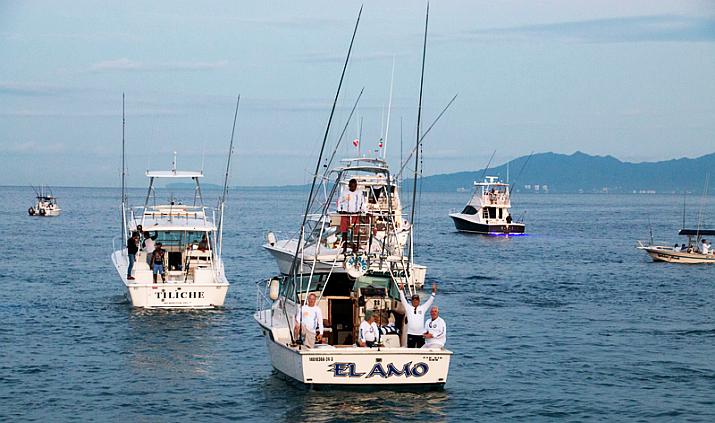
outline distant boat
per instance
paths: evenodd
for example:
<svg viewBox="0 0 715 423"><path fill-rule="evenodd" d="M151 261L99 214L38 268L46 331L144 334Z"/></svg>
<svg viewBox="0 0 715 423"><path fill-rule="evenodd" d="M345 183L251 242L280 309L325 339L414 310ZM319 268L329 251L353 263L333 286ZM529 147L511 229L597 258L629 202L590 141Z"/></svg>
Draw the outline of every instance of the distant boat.
<svg viewBox="0 0 715 423"><path fill-rule="evenodd" d="M510 198L510 188L508 184L498 182L498 177L486 177L483 182L475 183L475 191L472 197L462 212L450 214L458 231L491 235L518 234L524 233L525 225L520 222L514 222L509 212L511 207Z"/></svg>
<svg viewBox="0 0 715 423"><path fill-rule="evenodd" d="M41 186L36 189L32 187L36 194L36 204L28 209L28 214L31 216L57 216L61 210L57 204L56 199L53 195L49 186ZM49 193L50 194L45 194L45 187Z"/></svg>
<svg viewBox="0 0 715 423"><path fill-rule="evenodd" d="M640 241L638 241L639 245L635 248L646 251L655 262L664 262L693 264L700 263L715 263L715 254L709 248L707 254L702 254L700 247L705 236L715 237L715 230L693 229L680 229L679 235L688 236L688 241L684 252L674 246L674 247L652 245L646 246Z"/></svg>

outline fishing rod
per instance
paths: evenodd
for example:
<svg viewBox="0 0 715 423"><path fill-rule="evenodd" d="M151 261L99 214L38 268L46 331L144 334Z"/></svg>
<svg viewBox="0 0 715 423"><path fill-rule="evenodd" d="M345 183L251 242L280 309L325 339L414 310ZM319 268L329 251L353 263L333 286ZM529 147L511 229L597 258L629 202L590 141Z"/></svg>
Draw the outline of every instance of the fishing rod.
<svg viewBox="0 0 715 423"><path fill-rule="evenodd" d="M649 212L647 212L647 216L649 229L650 235L650 244L651 246L654 245L653 236L652 230L651 223L649 215Z"/></svg>
<svg viewBox="0 0 715 423"><path fill-rule="evenodd" d="M316 164L316 168L313 179L301 227L301 231L300 240L303 240L305 235L305 226L312 201L316 183L318 176L322 159L335 110L351 53L355 37L358 27L363 7L361 6L352 37L345 62L328 122L318 159ZM302 242L298 242L296 248L296 252L293 259L289 273L293 279L293 284L295 284L295 277L296 265L299 255ZM289 330L291 337L291 343L295 343L293 332ZM295 288L296 299L299 299L299 292ZM301 315L301 329L302 327L302 313ZM288 284L286 284L286 291L288 288ZM284 313L287 313L284 306ZM300 302L297 300L296 305ZM287 314L286 319L288 320Z"/></svg>
<svg viewBox="0 0 715 423"><path fill-rule="evenodd" d="M528 162L532 156L533 155L533 151L532 151L525 162L517 176L512 184L509 189L509 193L510 195L518 179L525 167Z"/></svg>
<svg viewBox="0 0 715 423"><path fill-rule="evenodd" d="M424 73L426 54L427 31L428 27L429 9L429 2L427 6L425 25L425 31L423 47L423 55L421 75L420 89L417 124L417 140L415 149L419 148L420 138L421 112L423 91ZM418 168L419 163L418 159L419 155L419 151L416 151L415 158L415 168L413 184L413 195L412 199L411 220L410 220L413 230L415 222L414 219L416 195ZM413 248L411 242L409 258L413 255Z"/></svg>
<svg viewBox="0 0 715 423"><path fill-rule="evenodd" d="M40 197L40 195L36 189L35 189L33 185L30 185L33 190L36 194L36 197Z"/></svg>
<svg viewBox="0 0 715 423"><path fill-rule="evenodd" d="M421 145L427 135L442 116L451 105L456 98L458 94L457 93L447 105L433 122L424 134L420 138L419 145ZM404 161L404 163L401 168L397 174L398 179L405 168L408 162L417 149L417 147L415 147ZM402 157L401 160L402 163Z"/></svg>

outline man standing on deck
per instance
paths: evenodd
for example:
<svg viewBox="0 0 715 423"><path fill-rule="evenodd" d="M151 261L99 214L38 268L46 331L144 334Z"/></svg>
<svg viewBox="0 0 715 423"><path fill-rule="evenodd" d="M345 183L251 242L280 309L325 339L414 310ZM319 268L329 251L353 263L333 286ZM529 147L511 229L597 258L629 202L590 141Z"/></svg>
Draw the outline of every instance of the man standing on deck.
<svg viewBox="0 0 715 423"><path fill-rule="evenodd" d="M439 317L438 307L434 306L430 310L430 318L425 322L424 331L425 345L421 348L443 348L446 342L446 324L443 319Z"/></svg>
<svg viewBox="0 0 715 423"><path fill-rule="evenodd" d="M375 321L375 315L372 311L368 310L365 314L365 320L360 324L359 329L359 338L357 342L358 346L363 347L367 347L372 348L375 344L378 339L378 332L379 330Z"/></svg>
<svg viewBox="0 0 715 423"><path fill-rule="evenodd" d="M157 282L157 274L160 274L162 279L162 283L165 283L164 270L164 263L165 251L161 248L163 243L159 242L154 250L151 257L151 260L153 272L153 283L156 284Z"/></svg>
<svg viewBox="0 0 715 423"><path fill-rule="evenodd" d="M408 303L403 292L404 283L399 285L399 293L401 302L405 310L405 318L407 325L407 348L420 348L425 344L424 332L425 316L435 297L437 285L433 284L433 291L430 297L424 305L420 306L420 297L416 294L412 295L411 299L411 303Z"/></svg>
<svg viewBox="0 0 715 423"><path fill-rule="evenodd" d="M305 338L303 345L309 348L313 348L316 341L322 342L323 330L324 332L322 311L316 304L316 300L317 298L315 294L310 294L307 300L307 304L302 306L300 313L296 317L296 324L294 330L294 339L296 340L300 339L301 332ZM319 333L316 337L316 330L319 329Z"/></svg>
<svg viewBox="0 0 715 423"><path fill-rule="evenodd" d="M144 238L143 247L145 251L146 255L146 260L151 270L153 266L151 262L152 255L155 249L155 244L154 240L157 236L156 235L153 239L148 231L143 233Z"/></svg>
<svg viewBox="0 0 715 423"><path fill-rule="evenodd" d="M128 262L127 280L132 280L136 279L132 276L132 272L138 250L138 233L134 232L127 242L128 259L129 263Z"/></svg>
<svg viewBox="0 0 715 423"><path fill-rule="evenodd" d="M709 244L706 243L706 239L704 239L703 238L701 247L700 249L702 254L707 255L709 252L709 248L713 247L711 243Z"/></svg>
<svg viewBox="0 0 715 423"><path fill-rule="evenodd" d="M366 205L362 193L357 191L357 183L356 179L351 179L348 184L348 190L343 190L340 195L337 202L337 210L339 214L343 214L348 216L342 216L339 229L342 234L343 246L343 254L345 254L347 249L348 233L350 227L358 223L359 219L357 214L366 212ZM355 250L355 244L353 244L353 253Z"/></svg>

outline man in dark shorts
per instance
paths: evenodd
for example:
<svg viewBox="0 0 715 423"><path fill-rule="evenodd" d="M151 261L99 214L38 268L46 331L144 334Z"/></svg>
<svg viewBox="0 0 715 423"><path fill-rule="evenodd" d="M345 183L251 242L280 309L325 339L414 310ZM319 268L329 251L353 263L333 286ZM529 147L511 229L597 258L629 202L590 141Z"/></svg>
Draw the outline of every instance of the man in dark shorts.
<svg viewBox="0 0 715 423"><path fill-rule="evenodd" d="M164 272L164 262L165 252L162 248L162 242L157 243L151 259L152 266L153 272L153 283L156 284L157 282L157 274L160 274L162 279L162 283L165 283Z"/></svg>
<svg viewBox="0 0 715 423"><path fill-rule="evenodd" d="M356 179L351 179L348 184L348 190L343 190L338 198L337 207L338 214L346 215L341 217L339 230L342 234L343 246L343 254L345 254L348 246L348 231L358 223L359 213L366 213L366 206L362 192L357 191L357 183ZM352 249L355 250L355 245L353 242Z"/></svg>

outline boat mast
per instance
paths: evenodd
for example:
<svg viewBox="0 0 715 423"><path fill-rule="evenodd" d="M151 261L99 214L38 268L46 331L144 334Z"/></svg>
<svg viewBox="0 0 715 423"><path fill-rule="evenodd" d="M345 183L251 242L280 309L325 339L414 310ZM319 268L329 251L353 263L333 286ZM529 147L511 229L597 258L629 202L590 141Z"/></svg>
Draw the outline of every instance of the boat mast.
<svg viewBox="0 0 715 423"><path fill-rule="evenodd" d="M411 216L411 221L412 235L414 235L414 228L415 222L414 218L415 214L416 192L418 169L419 159L419 152L418 148L420 143L420 134L421 112L423 89L424 74L426 51L427 34L429 11L429 2L427 8L425 24L425 31L423 49L423 54L419 100L417 126L417 138L416 145L414 178L413 183L413 192ZM412 241L410 244L410 257L413 254Z"/></svg>
<svg viewBox="0 0 715 423"><path fill-rule="evenodd" d="M126 226L125 191L125 95L123 92L122 101L122 229L123 243L128 239L126 230L127 230Z"/></svg>
<svg viewBox="0 0 715 423"><path fill-rule="evenodd" d="M218 256L221 257L222 247L222 231L223 227L224 205L226 197L227 188L227 184L229 175L230 165L233 148L233 144L238 111L240 100L240 93L238 96L235 112L234 120L230 145L224 184L221 200L220 213L218 229Z"/></svg>

